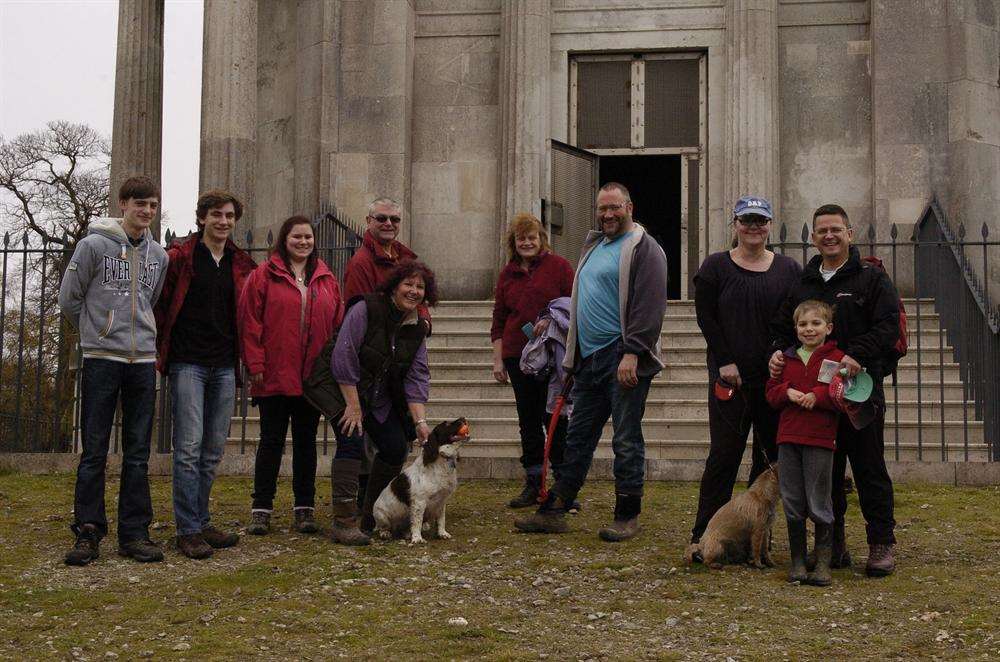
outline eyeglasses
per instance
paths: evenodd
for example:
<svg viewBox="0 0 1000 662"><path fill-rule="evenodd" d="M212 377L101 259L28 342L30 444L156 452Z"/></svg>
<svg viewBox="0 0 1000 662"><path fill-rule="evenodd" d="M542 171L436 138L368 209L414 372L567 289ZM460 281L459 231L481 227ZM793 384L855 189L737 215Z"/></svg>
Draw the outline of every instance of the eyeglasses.
<svg viewBox="0 0 1000 662"><path fill-rule="evenodd" d="M398 225L401 221L401 217L397 215L390 216L382 214L376 214L374 215L369 215L368 218L374 221L379 224L383 224L387 221L389 221L394 225Z"/></svg>
<svg viewBox="0 0 1000 662"><path fill-rule="evenodd" d="M617 203L615 204L603 205L596 207L596 211L598 215L603 215L609 212L616 213L624 209L626 205Z"/></svg>
<svg viewBox="0 0 1000 662"><path fill-rule="evenodd" d="M747 227L753 226L762 227L768 224L772 220L762 215L752 214L746 214L748 215L738 216L737 219L740 224Z"/></svg>

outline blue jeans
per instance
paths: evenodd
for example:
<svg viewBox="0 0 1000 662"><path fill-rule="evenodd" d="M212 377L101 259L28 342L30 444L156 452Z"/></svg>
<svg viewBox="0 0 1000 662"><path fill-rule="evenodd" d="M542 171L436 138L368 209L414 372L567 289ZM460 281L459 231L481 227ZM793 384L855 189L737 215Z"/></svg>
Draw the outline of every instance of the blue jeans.
<svg viewBox="0 0 1000 662"><path fill-rule="evenodd" d="M148 538L148 529L153 517L148 476L148 461L156 395L156 376L154 363L132 364L102 359L85 358L83 362L81 380L81 429L82 451L75 484L73 531L78 533L83 524L94 524L103 538L107 533L107 519L105 507L106 462L118 398L122 396L121 472L119 492L117 532L119 544Z"/></svg>
<svg viewBox="0 0 1000 662"><path fill-rule="evenodd" d="M617 494L642 496L645 466L644 445L641 424L652 377L640 377L637 386L625 389L617 380L617 369L623 353L621 343L617 342L585 358L575 376L572 396L574 408L568 424L564 462L559 467L559 478L552 490L566 501L573 501L582 487L590 468L604 426L610 416L613 426L612 448L615 456L613 466Z"/></svg>
<svg viewBox="0 0 1000 662"><path fill-rule="evenodd" d="M169 369L173 427L173 502L177 535L187 535L199 533L210 524L209 499L218 464L223 455L233 413L235 400L235 373L233 367L217 368L184 363L171 363Z"/></svg>

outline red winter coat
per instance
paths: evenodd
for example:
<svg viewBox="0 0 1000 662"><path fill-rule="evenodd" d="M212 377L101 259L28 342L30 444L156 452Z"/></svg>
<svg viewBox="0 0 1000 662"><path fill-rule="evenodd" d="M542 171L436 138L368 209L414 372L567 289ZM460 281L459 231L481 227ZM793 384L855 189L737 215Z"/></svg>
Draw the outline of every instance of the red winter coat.
<svg viewBox="0 0 1000 662"><path fill-rule="evenodd" d="M392 251L395 257L390 257L379 243L373 237L371 231L365 231L362 245L347 264L345 272L344 295L345 301L349 302L356 297L375 292L377 285L383 281L391 270L403 259L416 259L417 255L411 250L400 242L393 240Z"/></svg>
<svg viewBox="0 0 1000 662"><path fill-rule="evenodd" d="M256 268L247 280L237 313L241 337L244 361L250 375L263 373L263 383L252 387L251 394L256 397L277 395L302 396L302 381L309 373L316 358L325 344L342 322L344 305L337 279L322 260L318 260L315 270L309 282L305 313L304 328L300 330L302 298L293 276L280 256L276 253L267 261Z"/></svg>
<svg viewBox="0 0 1000 662"><path fill-rule="evenodd" d="M566 259L548 251L532 260L527 271L520 265L519 258L512 259L501 271L495 291L495 300L491 333L491 342L501 338L502 358L519 357L528 340L522 328L525 323L532 323L553 299L571 295L575 271Z"/></svg>
<svg viewBox="0 0 1000 662"><path fill-rule="evenodd" d="M838 424L838 411L829 395L829 385L818 382L819 369L824 359L840 362L845 354L837 348L836 342L831 340L816 349L810 357L808 365L804 365L793 346L784 352L785 364L781 378L770 378L766 387L766 397L771 407L781 410L776 443L789 443L826 448L834 451ZM790 387L805 393L813 392L816 396L816 404L812 410L807 410L788 400L787 391Z"/></svg>
<svg viewBox="0 0 1000 662"><path fill-rule="evenodd" d="M167 251L169 262L163 288L154 310L157 329L157 368L161 373L166 374L172 330L178 316L182 308L191 282L194 276L193 261L194 250L201 239L201 233L193 233L186 241L174 243ZM231 259L234 301L234 309L238 311L240 298L246 279L257 266L248 253L238 247L229 239L226 243L226 248L232 250ZM236 343L234 354L236 358L235 372L238 386L240 383L240 373L239 366L240 346L239 333L237 328Z"/></svg>

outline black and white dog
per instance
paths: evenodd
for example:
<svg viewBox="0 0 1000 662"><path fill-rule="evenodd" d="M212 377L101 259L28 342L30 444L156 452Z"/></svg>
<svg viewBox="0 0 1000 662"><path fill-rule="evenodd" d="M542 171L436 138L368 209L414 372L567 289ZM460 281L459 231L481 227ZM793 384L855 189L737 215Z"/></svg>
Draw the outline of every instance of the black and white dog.
<svg viewBox="0 0 1000 662"><path fill-rule="evenodd" d="M409 531L410 544L426 542L422 536L422 527L426 522L439 539L448 539L452 536L445 530L445 509L447 500L455 490L458 482L457 465L459 446L469 440L469 427L466 419L461 418L436 425L418 456L384 489L374 504L373 511L377 531L384 537L402 538Z"/></svg>

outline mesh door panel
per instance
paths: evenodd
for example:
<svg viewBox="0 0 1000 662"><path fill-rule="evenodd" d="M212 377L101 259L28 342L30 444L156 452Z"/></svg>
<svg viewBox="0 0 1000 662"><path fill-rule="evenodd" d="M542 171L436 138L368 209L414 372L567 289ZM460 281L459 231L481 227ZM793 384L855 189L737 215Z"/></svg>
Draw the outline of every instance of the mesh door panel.
<svg viewBox="0 0 1000 662"><path fill-rule="evenodd" d="M552 165L552 197L554 202L561 203L563 207L563 234L551 236L554 251L569 261L575 268L587 233L593 226L597 160L596 156L562 148L554 140L551 151Z"/></svg>
<svg viewBox="0 0 1000 662"><path fill-rule="evenodd" d="M645 98L644 103L645 147L682 147L699 145L699 63L697 59L679 59L675 60L646 60L645 65Z"/></svg>
<svg viewBox="0 0 1000 662"><path fill-rule="evenodd" d="M577 131L576 144L584 149L630 147L630 76L631 66L629 61L607 61L603 62L577 62Z"/></svg>
<svg viewBox="0 0 1000 662"><path fill-rule="evenodd" d="M688 276L688 298L694 300L694 289L693 278L700 266L699 243L700 228L699 205L699 192L700 160L688 160L688 187L687 214Z"/></svg>

